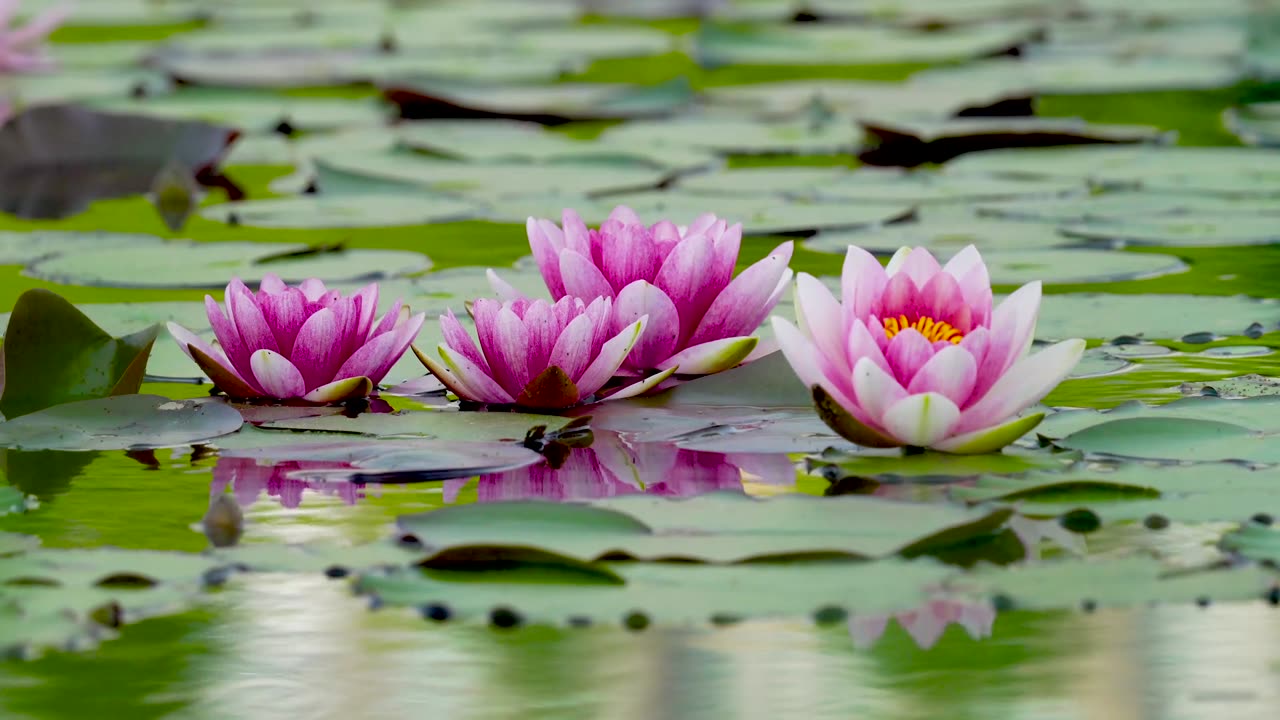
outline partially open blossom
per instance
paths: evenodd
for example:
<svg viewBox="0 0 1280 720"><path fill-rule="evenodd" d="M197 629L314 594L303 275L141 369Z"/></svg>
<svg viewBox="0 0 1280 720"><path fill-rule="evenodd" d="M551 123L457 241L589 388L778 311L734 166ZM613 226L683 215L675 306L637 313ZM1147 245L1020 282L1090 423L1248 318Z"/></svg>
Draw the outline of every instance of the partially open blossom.
<svg viewBox="0 0 1280 720"><path fill-rule="evenodd" d="M45 45L47 38L70 14L70 8L65 6L48 10L21 27L10 27L21 0L0 0L0 74L11 72L24 72L49 68L53 64Z"/></svg>
<svg viewBox="0 0 1280 720"><path fill-rule="evenodd" d="M295 399L315 403L330 403L368 395L408 348L423 324L424 314L413 315L399 300L375 323L379 288L373 283L349 296L327 289L322 281L310 278L296 287L286 285L277 275L265 275L256 294L235 277L225 289L226 314L210 295L205 297L206 311L220 347L214 348L187 329L170 322L167 329L185 351L226 395L237 399Z"/></svg>
<svg viewBox="0 0 1280 720"><path fill-rule="evenodd" d="M1074 367L1086 347L1082 339L1062 341L1034 355L1029 355L1041 298L1040 282L1024 285L993 310L988 270L975 247L969 245L942 267L926 249L902 248L884 268L869 252L850 246L844 265L841 304L818 279L802 273L796 282L796 310L800 328L775 316L773 322L777 339L789 363L803 382L812 389L821 416L836 432L856 443L873 447L914 446L956 453L978 453L998 450L1033 428L1044 415L1016 416L1048 394Z"/></svg>
<svg viewBox="0 0 1280 720"><path fill-rule="evenodd" d="M445 342L438 346L439 362L414 347L419 360L450 390L461 399L488 404L511 405L539 409L562 409L588 400L605 386L632 350L648 319L642 315L616 331L612 325L612 300L600 297L588 303L581 299L564 297L552 304L544 300L519 299L505 302L489 299L476 300L471 309L480 343L478 348L451 310L439 318ZM611 398L629 397L644 392L670 375L669 371L617 391Z"/></svg>
<svg viewBox="0 0 1280 720"><path fill-rule="evenodd" d="M615 333L647 314L650 322L622 367L623 374L635 375L674 368L682 375L700 375L723 371L744 362L756 347L754 332L777 303L790 281L791 242L781 244L766 257L734 277L743 230L740 224L729 225L712 214L704 214L684 228L665 220L647 227L630 207L618 206L598 230L589 230L576 212L565 209L561 227L549 220L528 218L527 230L532 253L553 298L576 297L589 301L601 297L613 299L611 327ZM520 294L490 271L490 280L497 292L508 299Z"/></svg>

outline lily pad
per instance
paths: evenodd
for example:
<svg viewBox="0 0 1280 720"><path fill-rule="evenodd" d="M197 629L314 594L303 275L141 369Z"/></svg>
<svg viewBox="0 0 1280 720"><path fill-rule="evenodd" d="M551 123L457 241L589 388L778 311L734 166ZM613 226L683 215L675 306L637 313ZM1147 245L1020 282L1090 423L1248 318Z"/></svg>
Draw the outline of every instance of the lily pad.
<svg viewBox="0 0 1280 720"><path fill-rule="evenodd" d="M420 225L458 221L482 215L484 211L479 205L452 197L405 193L401 194L365 194L349 197L327 195L230 203L211 206L201 212L202 217L223 222L235 220L236 224L255 227L291 228L382 227Z"/></svg>
<svg viewBox="0 0 1280 720"><path fill-rule="evenodd" d="M809 123L804 121L762 122L739 117L692 116L686 118L657 121L638 121L624 124L606 131L601 138L612 144L669 151L690 149L728 154L853 154L859 145L859 137L852 127L842 122Z"/></svg>
<svg viewBox="0 0 1280 720"><path fill-rule="evenodd" d="M725 563L755 559L823 555L863 559L900 555L909 557L936 552L976 537L996 533L1010 513L968 512L958 508L897 503L853 496L820 499L799 495L760 501L738 493L713 493L677 501L639 494L596 501L589 506L533 502L509 502L455 507L399 518L400 530L417 538L433 556L475 547L534 548L586 562L617 558ZM689 527L700 527L700 533L691 536Z"/></svg>
<svg viewBox="0 0 1280 720"><path fill-rule="evenodd" d="M8 322L5 340L0 349L0 413L12 419L64 403L136 393L141 385L147 360L158 331L157 325L145 328L133 334L117 338L104 331L62 297L44 289L35 289L21 295Z"/></svg>
<svg viewBox="0 0 1280 720"><path fill-rule="evenodd" d="M141 98L94 99L91 106L107 111L131 113L153 118L184 119L228 124L252 132L272 132L283 122L295 129L313 131L379 123L386 119L383 109L372 103L354 101L349 99L292 97L267 93L255 93L242 90L232 90L199 88L173 94Z"/></svg>
<svg viewBox="0 0 1280 720"><path fill-rule="evenodd" d="M1280 304L1243 297L1226 297L1146 294L1142 295L1081 294L1052 295L1043 300L1037 326L1037 337L1041 339L1058 339L1076 337L1112 339L1123 335L1150 338L1177 338L1193 332L1207 332L1222 335L1241 335L1254 322L1274 328L1280 320Z"/></svg>
<svg viewBox="0 0 1280 720"><path fill-rule="evenodd" d="M617 624L639 629L653 622L662 625L701 625L759 618L842 617L845 612L885 613L917 606L926 598L922 588L939 582L946 574L945 566L920 561L906 562L896 560L865 563L754 564L710 567L697 565L630 563L600 565L624 580L622 584L603 576L552 568L523 568L482 572L404 569L391 573L363 573L356 582L357 592L375 597L382 606L419 608L426 617L467 622L484 621L507 627L516 624Z"/></svg>
<svg viewBox="0 0 1280 720"><path fill-rule="evenodd" d="M543 426L552 431L560 429L573 418L501 412L478 412L447 410L425 410L420 411L384 414L362 414L354 418L342 416L316 417L269 422L262 425L263 429L302 431L319 431L337 433L350 433L383 437L427 437L442 440L498 441L522 441L530 429L536 426Z"/></svg>
<svg viewBox="0 0 1280 720"><path fill-rule="evenodd" d="M1241 398L1280 395L1280 379L1256 374L1249 374L1236 377L1206 382L1183 382L1178 389L1185 395L1206 395L1215 394L1220 397L1229 398Z"/></svg>
<svg viewBox="0 0 1280 720"><path fill-rule="evenodd" d="M298 466L284 468L284 478L318 482L405 482L446 479L507 471L536 464L544 459L538 453L515 443L417 440L387 440L383 441L345 441L322 444L274 445L258 449L223 450L220 458L243 458L255 461L262 472L272 476L273 467L284 463Z"/></svg>
<svg viewBox="0 0 1280 720"><path fill-rule="evenodd" d="M240 414L227 405L213 401L172 401L156 395L122 395L114 397L66 403L28 414L0 423L0 446L26 450L68 450L75 451L147 449L186 446L237 431L243 423Z"/></svg>
<svg viewBox="0 0 1280 720"><path fill-rule="evenodd" d="M1068 223L1059 228L1061 233L1070 237L1124 244L1168 246L1231 246L1280 243L1280 216L1252 216L1237 214L1216 214L1194 213L1165 217L1120 218L1115 220Z"/></svg>
<svg viewBox="0 0 1280 720"><path fill-rule="evenodd" d="M870 231L858 230L847 232L822 232L804 241L804 246L810 250L844 255L849 245L855 245L873 252L889 254L904 246L924 247L949 253L957 252L972 243L985 255L991 252L1035 250L1068 246L1079 243L1058 232L1053 226L1042 223L962 219L925 219L920 222L895 224Z"/></svg>
<svg viewBox="0 0 1280 720"><path fill-rule="evenodd" d="M288 282L297 282L314 277L329 281L359 282L410 274L430 268L431 262L425 255L408 251L326 249L319 251L302 244L272 244L237 242L203 243L172 241L160 246L146 244L130 251L121 248L83 251L40 260L28 267L28 272L36 277L58 283L118 287L164 287L221 288L230 276L237 276L247 283L257 282L267 273L275 273Z"/></svg>
<svg viewBox="0 0 1280 720"><path fill-rule="evenodd" d="M914 210L906 204L882 203L816 202L779 200L763 203L759 197L721 195L715 196L668 192L644 192L609 196L610 201L629 206L642 216L665 217L679 223L687 223L702 213L711 212L735 222L742 222L746 235L810 234L819 230L874 226L901 221L912 216Z"/></svg>
<svg viewBox="0 0 1280 720"><path fill-rule="evenodd" d="M401 117L412 119L443 118L508 118L554 125L576 120L605 120L665 116L687 106L694 98L688 80L681 78L658 85L645 87L600 83L561 83L546 85L467 84L435 80L394 82L381 86L385 98L399 107Z"/></svg>
<svg viewBox="0 0 1280 720"><path fill-rule="evenodd" d="M1211 214L1231 214L1248 224L1253 215L1275 211L1275 200L1213 196L1180 195L1139 191L1113 191L1095 194L1045 199L1018 199L981 203L976 209L979 216L1013 220L1030 220L1066 224L1110 221L1137 218L1148 220L1162 220L1167 216ZM1010 182L1025 182L1028 180L1010 180ZM1168 220L1177 221L1176 216ZM963 178L956 176L957 182Z"/></svg>

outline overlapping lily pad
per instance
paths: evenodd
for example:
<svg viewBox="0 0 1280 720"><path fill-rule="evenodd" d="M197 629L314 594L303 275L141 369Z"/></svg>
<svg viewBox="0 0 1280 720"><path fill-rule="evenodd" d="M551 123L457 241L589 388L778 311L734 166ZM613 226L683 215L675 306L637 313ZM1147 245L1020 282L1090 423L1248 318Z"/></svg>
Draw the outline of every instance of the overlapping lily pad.
<svg viewBox="0 0 1280 720"><path fill-rule="evenodd" d="M327 195L230 203L212 206L201 213L205 218L254 227L297 228L369 227L407 226L457 221L482 215L484 210L481 206L458 198L422 193L386 193L343 197Z"/></svg>
<svg viewBox="0 0 1280 720"><path fill-rule="evenodd" d="M469 85L441 80L393 82L383 85L383 93L388 100L398 106L402 117L419 119L434 118L509 118L553 125L575 120L603 120L663 116L687 106L693 99L692 91L687 81L679 80L651 87L639 87L609 84L565 83L541 85Z"/></svg>
<svg viewBox="0 0 1280 720"><path fill-rule="evenodd" d="M156 395L121 395L102 399L77 401L54 406L0 423L0 446L25 450L65 450L74 451L151 449L191 445L234 432L244 424L240 414L231 407L216 401L174 401Z"/></svg>

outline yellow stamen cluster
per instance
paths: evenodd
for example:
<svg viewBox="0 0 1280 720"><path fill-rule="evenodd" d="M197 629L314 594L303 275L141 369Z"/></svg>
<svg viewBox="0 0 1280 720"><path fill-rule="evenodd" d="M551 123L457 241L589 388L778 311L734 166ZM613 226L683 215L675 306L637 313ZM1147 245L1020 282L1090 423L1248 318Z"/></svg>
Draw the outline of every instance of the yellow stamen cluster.
<svg viewBox="0 0 1280 720"><path fill-rule="evenodd" d="M938 321L926 316L918 318L913 322L909 322L905 314L895 317L883 318L882 322L887 338L891 339L900 332L908 328L912 328L918 331L930 342L947 341L953 344L959 344L964 335L948 323Z"/></svg>

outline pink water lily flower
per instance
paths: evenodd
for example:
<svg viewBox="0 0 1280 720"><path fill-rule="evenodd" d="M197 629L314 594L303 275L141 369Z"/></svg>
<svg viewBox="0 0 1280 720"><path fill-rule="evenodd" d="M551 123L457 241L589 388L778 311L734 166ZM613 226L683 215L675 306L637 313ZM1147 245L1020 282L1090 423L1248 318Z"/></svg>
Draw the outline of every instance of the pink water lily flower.
<svg viewBox="0 0 1280 720"><path fill-rule="evenodd" d="M475 300L471 310L479 340L478 348L451 310L439 318L445 342L437 346L440 362L414 348L415 353L428 370L459 398L473 402L541 409L561 409L586 401L603 388L631 352L649 319L641 315L619 330L613 329L612 300L600 297L588 303L579 298L564 297L555 302L521 299L503 302L490 299ZM612 393L609 398L629 397L648 390L670 375L670 370Z"/></svg>
<svg viewBox="0 0 1280 720"><path fill-rule="evenodd" d="M53 64L45 46L46 38L70 15L70 8L65 6L48 10L21 27L10 26L22 0L0 0L0 74L11 72L25 72L50 68Z"/></svg>
<svg viewBox="0 0 1280 720"><path fill-rule="evenodd" d="M276 274L265 275L256 294L234 277L225 290L226 315L210 295L205 297L206 311L220 347L214 348L190 331L174 323L167 324L170 334L222 391L234 399L297 399L313 403L331 403L368 395L409 347L424 322L424 314L412 315L399 299L377 323L378 285L374 283L345 298L338 290L328 290L322 281L312 278L295 287L286 285Z"/></svg>
<svg viewBox="0 0 1280 720"><path fill-rule="evenodd" d="M742 224L731 225L712 214L701 215L685 228L664 220L647 227L630 207L618 206L598 230L588 229L576 211L565 209L560 227L550 220L528 218L527 231L532 253L553 298L576 297L590 301L598 297L612 298L612 328L615 333L647 314L649 325L621 368L623 374L634 375L676 368L681 375L704 375L729 369L747 360L759 341L752 334L775 306L790 282L791 242L782 243L766 257L734 277L742 235ZM490 270L490 279L497 294L510 299L521 295Z"/></svg>
<svg viewBox="0 0 1280 720"><path fill-rule="evenodd" d="M841 304L817 278L801 273L796 284L796 312L801 328L774 316L776 337L789 363L802 381L812 389L820 414L831 428L853 442L872 447L912 446L956 453L980 453L998 450L1029 431L1044 417L1039 413L1020 418L1017 414L1042 399L1072 370L1086 346L1082 339L1063 340L1034 355L1029 355L1041 298L1040 282L1024 285L993 310L989 273L977 249L969 245L942 267L926 249L902 248L884 267L867 251L850 246L843 268Z"/></svg>

